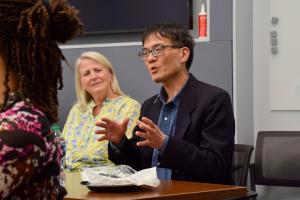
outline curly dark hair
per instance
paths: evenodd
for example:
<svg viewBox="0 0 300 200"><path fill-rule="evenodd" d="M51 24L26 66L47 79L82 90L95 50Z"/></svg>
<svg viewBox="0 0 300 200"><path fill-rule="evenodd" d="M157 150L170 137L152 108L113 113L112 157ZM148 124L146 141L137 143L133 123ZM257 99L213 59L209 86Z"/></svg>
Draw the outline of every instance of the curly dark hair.
<svg viewBox="0 0 300 200"><path fill-rule="evenodd" d="M150 35L155 34L168 39L173 43L173 45L185 47L188 47L190 50L190 55L187 61L186 66L187 70L189 70L191 66L193 60L194 54L194 46L195 44L193 38L187 29L185 29L182 25L175 23L171 23L165 22L163 23L155 24L147 28L143 33L141 37L142 42L143 46L145 41Z"/></svg>
<svg viewBox="0 0 300 200"><path fill-rule="evenodd" d="M29 99L33 104L38 106L47 116L52 123L58 121L57 112L58 101L57 98L57 89L63 88L62 75L62 65L61 61L65 59L61 51L58 46L58 42L63 43L72 38L78 33L82 32L82 25L78 17L78 11L64 0L0 0L0 54L3 58L6 68L6 73L4 83L5 87L4 96L4 102L7 101L10 90L8 86L9 76L9 71L14 72L18 78L18 88L24 97Z"/></svg>

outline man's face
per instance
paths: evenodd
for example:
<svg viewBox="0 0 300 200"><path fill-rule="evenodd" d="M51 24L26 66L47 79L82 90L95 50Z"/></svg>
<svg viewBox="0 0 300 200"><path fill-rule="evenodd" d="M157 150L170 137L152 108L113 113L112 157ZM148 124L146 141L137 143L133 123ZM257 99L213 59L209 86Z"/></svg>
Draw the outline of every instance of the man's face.
<svg viewBox="0 0 300 200"><path fill-rule="evenodd" d="M171 41L167 38L163 38L156 34L152 34L144 40L144 45L143 50L147 51L155 49L159 53L155 56L151 53L146 57L144 57L144 62L148 70L151 77L154 82L164 84L173 83L180 74L187 71L185 64L188 57L185 52L189 49L185 47L177 47L173 45Z"/></svg>

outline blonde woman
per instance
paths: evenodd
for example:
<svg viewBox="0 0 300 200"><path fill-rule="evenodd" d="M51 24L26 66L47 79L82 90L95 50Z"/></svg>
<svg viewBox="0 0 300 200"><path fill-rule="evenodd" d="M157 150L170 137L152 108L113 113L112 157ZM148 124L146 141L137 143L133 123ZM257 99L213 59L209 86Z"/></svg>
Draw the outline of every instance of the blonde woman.
<svg viewBox="0 0 300 200"><path fill-rule="evenodd" d="M108 158L108 153L107 149L108 141L97 142L98 135L95 134L95 122L100 121L103 116L115 120L129 119L126 135L131 138L131 134L140 113L140 104L135 100L124 94L120 88L112 65L108 59L100 53L91 51L82 53L76 62L75 77L75 83L77 99L76 104L72 107L63 130L63 135L67 143L66 158L66 166L68 170L81 170L82 168L113 164Z"/></svg>

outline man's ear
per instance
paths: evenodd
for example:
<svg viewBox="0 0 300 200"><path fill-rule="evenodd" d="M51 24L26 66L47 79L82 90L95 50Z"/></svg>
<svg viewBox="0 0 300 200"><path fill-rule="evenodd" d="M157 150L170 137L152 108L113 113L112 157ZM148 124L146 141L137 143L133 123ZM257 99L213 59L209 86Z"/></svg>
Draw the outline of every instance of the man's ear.
<svg viewBox="0 0 300 200"><path fill-rule="evenodd" d="M181 62L182 62L186 63L190 55L190 49L187 47L182 47L182 55Z"/></svg>

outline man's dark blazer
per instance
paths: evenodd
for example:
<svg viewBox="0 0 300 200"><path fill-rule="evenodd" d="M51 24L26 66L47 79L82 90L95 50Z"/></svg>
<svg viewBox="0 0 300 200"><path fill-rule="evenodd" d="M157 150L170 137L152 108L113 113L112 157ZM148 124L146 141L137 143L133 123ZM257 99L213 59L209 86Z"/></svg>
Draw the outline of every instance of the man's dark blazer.
<svg viewBox="0 0 300 200"><path fill-rule="evenodd" d="M231 179L230 172L231 170L234 141L235 125L231 101L227 92L221 89L199 81L191 74L182 95L176 121L174 137L170 135L169 141L163 154L159 156L158 162L161 167L172 169L172 179L177 180L193 181L231 184ZM119 149L113 148L109 145L109 157L115 164L127 164L138 170L151 167L153 149L149 147L137 147L136 142L141 139L134 134L138 127L134 127L133 136L129 141L126 137ZM162 103L155 95L143 103L140 117L144 116L149 118L157 125L162 105Z"/></svg>

